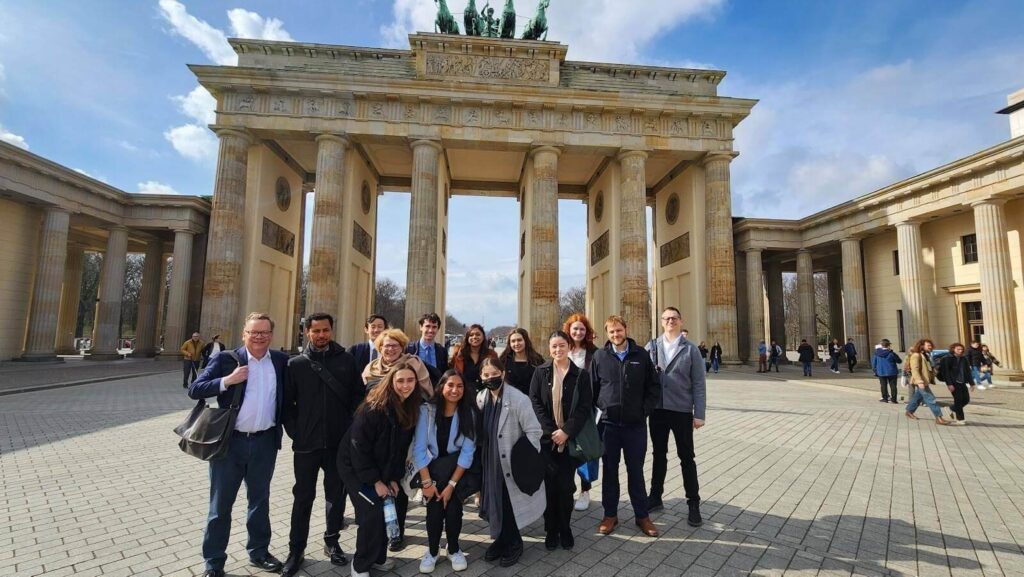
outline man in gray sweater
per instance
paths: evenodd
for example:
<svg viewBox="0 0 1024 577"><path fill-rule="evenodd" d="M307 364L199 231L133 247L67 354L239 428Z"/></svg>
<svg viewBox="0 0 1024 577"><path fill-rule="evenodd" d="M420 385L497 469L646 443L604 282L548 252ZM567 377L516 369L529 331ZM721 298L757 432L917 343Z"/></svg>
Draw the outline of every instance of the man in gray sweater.
<svg viewBox="0 0 1024 577"><path fill-rule="evenodd" d="M653 511L663 507L662 499L667 468L668 436L672 432L681 464L685 493L689 509L688 524L694 527L701 526L699 487L693 437L694 431L704 425L706 401L706 393L704 361L698 348L681 334L681 313L676 307L668 307L661 313L662 336L650 342L647 347L658 372L661 385L660 398L649 419L650 434L653 447L653 465L649 509Z"/></svg>

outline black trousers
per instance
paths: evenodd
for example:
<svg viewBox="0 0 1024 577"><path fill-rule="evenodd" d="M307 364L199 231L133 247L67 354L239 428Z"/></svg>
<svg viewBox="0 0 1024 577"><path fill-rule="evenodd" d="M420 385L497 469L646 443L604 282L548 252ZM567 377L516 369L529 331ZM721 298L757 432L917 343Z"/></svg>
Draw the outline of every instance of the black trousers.
<svg viewBox="0 0 1024 577"><path fill-rule="evenodd" d="M382 499L374 498L374 504L370 503L360 495L358 488L348 487L348 492L355 509L355 519L358 526L356 540L356 550L353 556L352 567L359 572L367 572L374 563L385 563L387 551L387 538ZM404 535L405 518L408 508L408 498L400 488L395 502L399 525ZM369 494L376 495L372 487L367 487L363 489Z"/></svg>
<svg viewBox="0 0 1024 577"><path fill-rule="evenodd" d="M462 501L453 495L445 508L439 499L431 499L426 506L426 522L429 550L431 555L436 557L438 555L442 532L446 532L447 540L447 550L450 555L460 550L459 540L463 522L463 506Z"/></svg>
<svg viewBox="0 0 1024 577"><path fill-rule="evenodd" d="M847 359L849 371L852 373L857 364L857 357L855 356L848 356Z"/></svg>
<svg viewBox="0 0 1024 577"><path fill-rule="evenodd" d="M952 394L954 403L951 408L958 420L964 420L964 407L970 403L970 395L968 385L964 383L954 383Z"/></svg>
<svg viewBox="0 0 1024 577"><path fill-rule="evenodd" d="M505 555L519 548L523 548L523 542L515 517L515 513L511 505L511 500L505 483L501 483L502 497L502 523L499 535L495 541L494 546Z"/></svg>
<svg viewBox="0 0 1024 577"><path fill-rule="evenodd" d="M660 409L656 409L650 416L649 425L653 451L651 487L651 497L660 499L663 495L667 466L668 441L670 432L674 439L683 477L685 495L688 502L700 502L699 486L693 439L693 414Z"/></svg>
<svg viewBox="0 0 1024 577"><path fill-rule="evenodd" d="M570 456L567 451L559 453L552 450L550 444L543 447L546 460L545 481L546 500L547 502L544 514L544 526L547 534L571 538L572 534L570 522L574 504L573 495L575 490L574 475L578 462Z"/></svg>
<svg viewBox="0 0 1024 577"><path fill-rule="evenodd" d="M896 401L898 400L897 387L897 376L879 376L878 378L880 385L881 395L882 399Z"/></svg>
<svg viewBox="0 0 1024 577"><path fill-rule="evenodd" d="M325 503L326 529L323 536L325 544L337 545L345 511L345 486L339 475L336 462L337 447L329 449L323 449L305 453L295 453L293 463L295 482L293 489L293 502L289 540L290 551L304 551L307 545L310 518L316 494L316 483L320 470L324 471L323 484Z"/></svg>

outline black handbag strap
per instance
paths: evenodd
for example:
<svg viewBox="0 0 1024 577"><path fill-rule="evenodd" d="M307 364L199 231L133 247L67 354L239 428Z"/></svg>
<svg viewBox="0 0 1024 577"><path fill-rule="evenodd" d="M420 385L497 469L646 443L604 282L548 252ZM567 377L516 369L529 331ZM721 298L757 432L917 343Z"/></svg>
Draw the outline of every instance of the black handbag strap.
<svg viewBox="0 0 1024 577"><path fill-rule="evenodd" d="M301 355L308 360L311 366L318 377L341 398L345 398L344 389L334 376L320 363L312 359L307 350L305 351Z"/></svg>
<svg viewBox="0 0 1024 577"><path fill-rule="evenodd" d="M240 384L235 386L235 390L232 397L230 408L233 409L237 409L240 407L242 395L242 390L244 387ZM233 350L224 349L226 350L222 351L235 361L237 366L242 366L243 364L237 353Z"/></svg>

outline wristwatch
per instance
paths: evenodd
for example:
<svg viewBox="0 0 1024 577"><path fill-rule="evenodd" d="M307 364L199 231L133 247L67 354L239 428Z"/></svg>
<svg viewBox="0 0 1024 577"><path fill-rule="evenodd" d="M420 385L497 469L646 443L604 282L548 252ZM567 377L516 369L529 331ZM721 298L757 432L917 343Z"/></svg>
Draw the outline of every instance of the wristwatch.
<svg viewBox="0 0 1024 577"><path fill-rule="evenodd" d="M448 481L448 485L454 488L457 486L457 481L453 480L455 479L451 479Z"/></svg>

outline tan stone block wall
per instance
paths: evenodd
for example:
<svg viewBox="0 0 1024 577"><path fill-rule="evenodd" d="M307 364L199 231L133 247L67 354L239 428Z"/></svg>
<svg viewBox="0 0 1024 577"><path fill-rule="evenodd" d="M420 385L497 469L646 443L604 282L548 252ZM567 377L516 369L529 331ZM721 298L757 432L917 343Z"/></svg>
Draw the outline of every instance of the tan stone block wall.
<svg viewBox="0 0 1024 577"><path fill-rule="evenodd" d="M931 337L935 342L937 348L944 348L953 342L963 340L956 297L942 287L978 284L980 280L978 263L964 264L962 260L961 236L975 233L973 214L968 208L963 214L927 222L921 226L922 245L924 249L924 278L935 278L932 287L926 291L930 316ZM981 300L980 291L975 293L960 294L960 302Z"/></svg>
<svg viewBox="0 0 1024 577"><path fill-rule="evenodd" d="M900 277L893 274L893 251L897 250L897 239L895 230L867 238L862 242L866 298L868 317L868 347L873 350L875 344L885 337L892 341L894 348L899 348L899 337L897 311L901 309L901 298ZM917 337L908 333L906 337L906 347L910 347ZM927 279L931 275L925 274ZM929 287L926 292L931 292Z"/></svg>
<svg viewBox="0 0 1024 577"><path fill-rule="evenodd" d="M354 223L358 223L371 237L371 255L375 258L378 243L377 224L377 181L361 156L350 150L346 155L345 171L347 176L345 187L342 214L342 242L340 256L342 277L339 281L338 288L341 293L339 300L339 310L335 312L336 318L335 340L347 347L366 339L363 327L366 317L372 312L375 278L374 261L353 248ZM361 195L364 182L368 185L371 193L370 211L367 215L363 212ZM403 319L388 319L394 326L401 326Z"/></svg>
<svg viewBox="0 0 1024 577"><path fill-rule="evenodd" d="M617 162L613 161L588 192L588 237L586 253L588 287L587 314L597 333L597 342L604 342L603 322L609 315L622 313L620 309L622 281L619 267L613 265L620 260L620 247L616 241L621 214L614 208L620 205L618 198L620 194L620 168ZM595 265L591 264L591 245L602 235L611 229L608 255ZM594 209L598 195L602 190L604 194L604 208L601 221L596 221Z"/></svg>
<svg viewBox="0 0 1024 577"><path fill-rule="evenodd" d="M0 243L5 248L0 253L0 303L0 360L7 360L19 356L23 350L28 314L31 303L32 287L37 256L41 213L32 207L0 198Z"/></svg>
<svg viewBox="0 0 1024 577"><path fill-rule="evenodd" d="M684 327L689 331L691 340L698 342L705 339L707 334L706 297L706 261L704 225L704 186L703 169L699 167L690 167L659 192L654 213L656 219L653 255L655 275L655 282L657 286L655 308L658 314L665 306L675 306L681 310ZM689 232L690 257L664 267L660 266L660 246ZM666 203L673 193L678 194L680 203L679 215L674 225L669 225L666 220ZM660 323L655 330L660 333Z"/></svg>
<svg viewBox="0 0 1024 577"><path fill-rule="evenodd" d="M529 249L532 238L531 230L532 226L532 196L530 192L533 188L533 158L527 157L523 171L523 178L519 184L520 194L520 233L517 252L520 256L518 272L518 287L517 326L526 327L529 317L530 298L529 289L532 281L531 268L532 260L531 253ZM525 254L522 250L525 245Z"/></svg>

